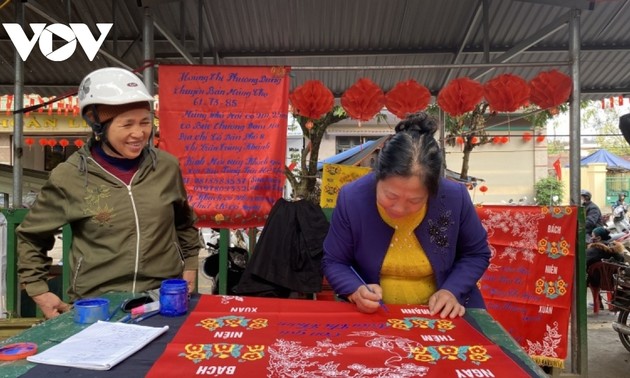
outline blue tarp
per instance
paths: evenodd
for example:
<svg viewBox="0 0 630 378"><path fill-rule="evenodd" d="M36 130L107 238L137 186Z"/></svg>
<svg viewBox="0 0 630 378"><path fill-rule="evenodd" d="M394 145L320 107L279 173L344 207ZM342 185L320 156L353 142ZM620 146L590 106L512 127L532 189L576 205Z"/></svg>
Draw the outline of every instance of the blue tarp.
<svg viewBox="0 0 630 378"><path fill-rule="evenodd" d="M337 164L351 157L356 154L362 150L367 148L371 145L377 141L374 140L370 140L358 146L349 149L339 154L335 155L323 160L319 161L317 166L318 170L323 169L323 164Z"/></svg>
<svg viewBox="0 0 630 378"><path fill-rule="evenodd" d="M620 170L630 170L630 162L604 149L601 149L581 159L581 164L582 166L586 165L590 163L607 163L607 169Z"/></svg>

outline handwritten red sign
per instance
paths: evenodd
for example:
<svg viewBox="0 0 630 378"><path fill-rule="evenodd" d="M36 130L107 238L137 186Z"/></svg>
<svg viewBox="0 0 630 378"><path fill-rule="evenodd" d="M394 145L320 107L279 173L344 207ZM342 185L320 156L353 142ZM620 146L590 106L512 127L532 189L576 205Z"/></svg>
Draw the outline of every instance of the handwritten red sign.
<svg viewBox="0 0 630 378"><path fill-rule="evenodd" d="M160 147L178 157L189 199L199 218L198 227L251 227L264 225L266 216L277 199L281 197L284 184L289 81L289 68L281 67L227 66L200 66L160 65L159 71L160 121Z"/></svg>

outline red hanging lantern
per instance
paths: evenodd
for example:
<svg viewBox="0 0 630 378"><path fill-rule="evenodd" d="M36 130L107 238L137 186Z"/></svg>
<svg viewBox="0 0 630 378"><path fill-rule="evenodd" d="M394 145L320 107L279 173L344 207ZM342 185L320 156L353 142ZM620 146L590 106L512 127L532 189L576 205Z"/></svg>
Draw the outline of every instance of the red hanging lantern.
<svg viewBox="0 0 630 378"><path fill-rule="evenodd" d="M56 144L57 146L57 140L53 138L52 138L48 140L48 144L51 148L55 146Z"/></svg>
<svg viewBox="0 0 630 378"><path fill-rule="evenodd" d="M305 82L302 86L297 87L289 96L289 99L296 114L312 119L317 120L332 109L334 105L334 97L332 93L321 81L315 80L310 80Z"/></svg>
<svg viewBox="0 0 630 378"><path fill-rule="evenodd" d="M84 144L84 141L80 139L75 139L73 143L77 148L81 148Z"/></svg>
<svg viewBox="0 0 630 378"><path fill-rule="evenodd" d="M524 132L522 136L523 141L525 142L529 142L532 138L532 134L528 132Z"/></svg>
<svg viewBox="0 0 630 378"><path fill-rule="evenodd" d="M501 112L513 112L528 103L530 94L530 89L526 81L520 77L512 74L502 74L489 81L483 86L485 99L486 99L492 111Z"/></svg>
<svg viewBox="0 0 630 378"><path fill-rule="evenodd" d="M543 142L545 139L545 135L541 135L543 134L539 135L536 137L536 141L539 143Z"/></svg>
<svg viewBox="0 0 630 378"><path fill-rule="evenodd" d="M483 86L478 82L466 77L453 79L439 92L437 101L440 108L452 116L456 117L473 110L478 103L483 99Z"/></svg>
<svg viewBox="0 0 630 378"><path fill-rule="evenodd" d="M69 141L68 140L64 138L59 141L59 145L65 150L65 148L69 145Z"/></svg>
<svg viewBox="0 0 630 378"><path fill-rule="evenodd" d="M501 143L504 144L508 143L509 141L509 137L505 136L503 137L501 137Z"/></svg>
<svg viewBox="0 0 630 378"><path fill-rule="evenodd" d="M29 149L31 148L34 143L34 139L29 137L27 139L26 137L24 141L27 146L28 144Z"/></svg>
<svg viewBox="0 0 630 378"><path fill-rule="evenodd" d="M377 113L382 109L385 103L385 96L380 87L370 80L366 78L362 78L344 92L341 98L341 104L344 109L351 118L361 121L368 121Z"/></svg>
<svg viewBox="0 0 630 378"><path fill-rule="evenodd" d="M398 82L385 96L385 105L388 110L399 118L404 118L408 115L425 109L428 105L431 97L429 90L425 87L419 84L414 80L407 80L409 81Z"/></svg>
<svg viewBox="0 0 630 378"><path fill-rule="evenodd" d="M492 139L492 143L495 144L501 144L501 137L498 136L494 136Z"/></svg>
<svg viewBox="0 0 630 378"><path fill-rule="evenodd" d="M529 84L530 88L530 101L543 109L554 108L567 101L571 93L572 87L572 81L569 76L556 70L540 72Z"/></svg>
<svg viewBox="0 0 630 378"><path fill-rule="evenodd" d="M456 136L456 142L458 145L462 145L464 143L464 139L462 137L458 136L457 138Z"/></svg>
<svg viewBox="0 0 630 378"><path fill-rule="evenodd" d="M487 192L488 188L486 185L481 185L479 188L480 192L484 193Z"/></svg>
<svg viewBox="0 0 630 378"><path fill-rule="evenodd" d="M46 147L47 145L48 147L48 140L44 138L40 138L38 142L39 144L42 148L42 149Z"/></svg>
<svg viewBox="0 0 630 378"><path fill-rule="evenodd" d="M479 138L475 136L471 138L471 144L475 145L479 143Z"/></svg>

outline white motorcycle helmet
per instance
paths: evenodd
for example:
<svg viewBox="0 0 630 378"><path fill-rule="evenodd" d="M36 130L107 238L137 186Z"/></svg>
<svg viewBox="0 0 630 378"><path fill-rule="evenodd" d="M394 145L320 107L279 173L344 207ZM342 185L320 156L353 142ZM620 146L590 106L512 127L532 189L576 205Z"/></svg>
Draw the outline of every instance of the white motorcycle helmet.
<svg viewBox="0 0 630 378"><path fill-rule="evenodd" d="M109 67L96 70L90 73L84 78L80 84L78 92L80 114L88 123L92 128L96 136L99 137L103 134L105 124L113 117L100 117L98 111L98 105L107 105L114 106L139 103L146 103L147 108L151 111L151 105L155 99L149 93L146 87L139 77L133 73L125 69L114 67Z"/></svg>

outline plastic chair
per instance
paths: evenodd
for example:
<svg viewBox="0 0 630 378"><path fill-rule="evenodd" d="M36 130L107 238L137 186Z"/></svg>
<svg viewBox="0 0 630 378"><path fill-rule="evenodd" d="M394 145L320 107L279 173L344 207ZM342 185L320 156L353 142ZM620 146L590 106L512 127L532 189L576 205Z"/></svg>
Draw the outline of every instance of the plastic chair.
<svg viewBox="0 0 630 378"><path fill-rule="evenodd" d="M603 304L600 300L602 291L606 292L607 297L609 304L612 297L612 292L614 292L616 284L614 276L619 268L614 265L605 263L600 261L590 265L587 269L587 276L588 286L593 297L593 302L594 304L593 311L596 315L603 308ZM609 309L611 310L615 307L609 305Z"/></svg>

